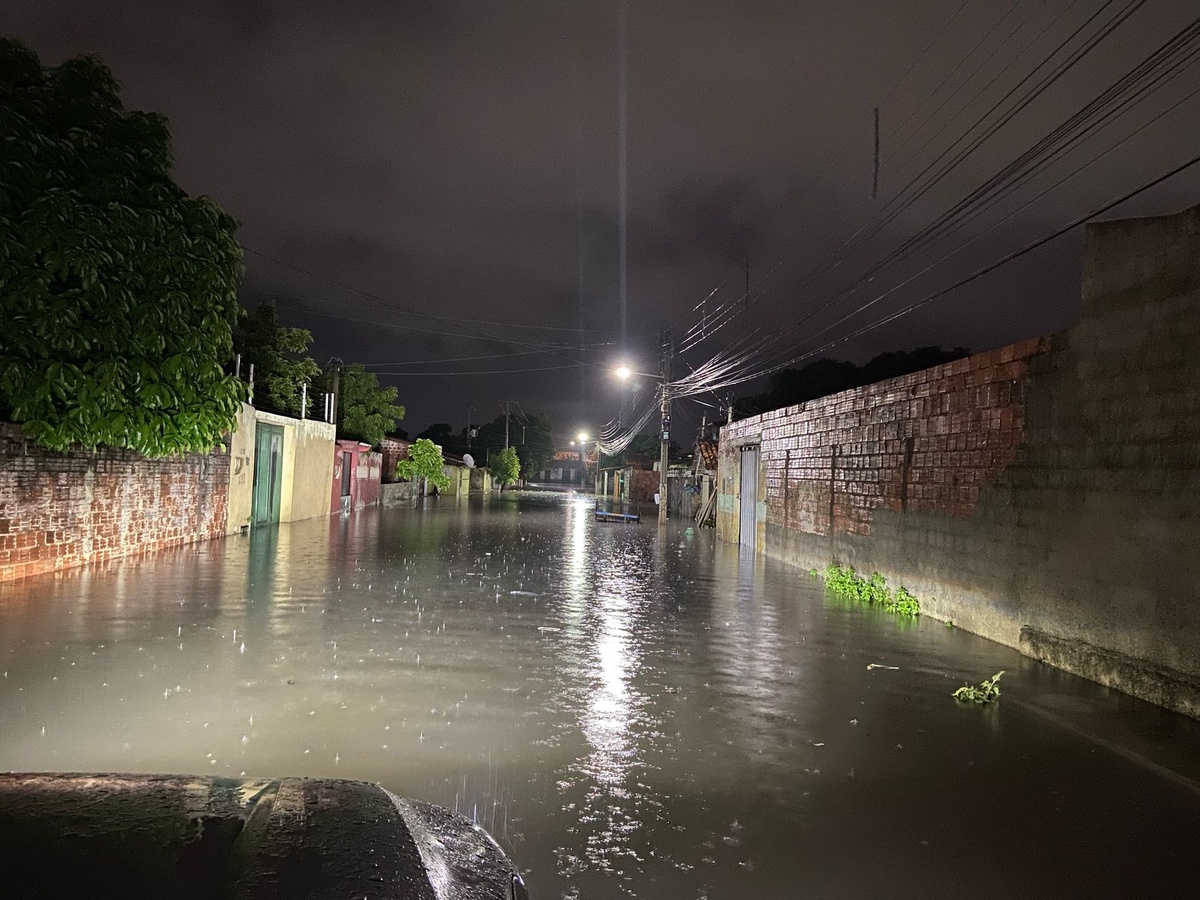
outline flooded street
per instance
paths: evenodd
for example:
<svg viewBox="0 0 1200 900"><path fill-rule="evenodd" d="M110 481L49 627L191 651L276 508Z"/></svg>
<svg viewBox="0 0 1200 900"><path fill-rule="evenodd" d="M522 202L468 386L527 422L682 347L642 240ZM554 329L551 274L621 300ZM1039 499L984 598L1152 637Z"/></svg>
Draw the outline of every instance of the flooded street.
<svg viewBox="0 0 1200 900"><path fill-rule="evenodd" d="M759 898L1120 897L1191 893L1199 876L1200 730L1196 723L1019 658L1016 652L928 620L907 621L829 599L809 574L716 544L712 531L596 524L589 499L503 496L486 504L377 511L280 527L97 569L0 586L0 770L108 771L325 776L378 781L394 792L443 804L481 822L524 871L533 897ZM1004 669L1000 705L982 709L956 705L949 693Z"/></svg>

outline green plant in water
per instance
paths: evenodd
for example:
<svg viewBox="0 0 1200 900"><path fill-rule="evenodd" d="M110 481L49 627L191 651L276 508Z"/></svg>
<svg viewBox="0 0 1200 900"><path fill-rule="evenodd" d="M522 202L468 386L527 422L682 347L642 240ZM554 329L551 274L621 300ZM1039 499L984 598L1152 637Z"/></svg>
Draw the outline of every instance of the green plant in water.
<svg viewBox="0 0 1200 900"><path fill-rule="evenodd" d="M873 573L869 579L864 579L851 567L832 564L826 569L825 576L826 587L835 594L863 603L880 606L887 610L901 615L916 616L920 614L920 602L902 586L894 594L887 588L886 581L880 573Z"/></svg>
<svg viewBox="0 0 1200 900"><path fill-rule="evenodd" d="M952 696L958 701L980 704L984 704L996 701L1000 695L1000 689L998 685L999 678L1004 674L1003 669L990 678L985 680L978 686L966 684L953 692Z"/></svg>

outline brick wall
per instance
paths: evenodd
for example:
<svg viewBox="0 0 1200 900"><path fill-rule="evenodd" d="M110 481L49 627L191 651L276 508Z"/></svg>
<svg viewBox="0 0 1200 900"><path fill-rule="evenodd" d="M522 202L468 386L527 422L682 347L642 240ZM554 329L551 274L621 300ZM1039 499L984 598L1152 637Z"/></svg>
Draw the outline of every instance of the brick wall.
<svg viewBox="0 0 1200 900"><path fill-rule="evenodd" d="M380 443L381 465L381 482L386 483L396 483L395 473L398 462L408 458L410 448L413 442L397 438L387 437Z"/></svg>
<svg viewBox="0 0 1200 900"><path fill-rule="evenodd" d="M760 447L755 536L759 552L805 567L823 568L832 561L879 573L919 595L926 611L1037 658L1157 703L1200 717L1200 354L1200 217L1200 206L1174 216L1104 223L1087 228L1081 320L1067 332L1023 342L914 374L737 422L722 429L718 477L718 534L724 540L739 541L741 446Z"/></svg>
<svg viewBox="0 0 1200 900"><path fill-rule="evenodd" d="M58 453L42 450L26 440L17 425L0 424L0 582L90 563L102 562L225 535L230 459L222 452L149 461L131 452L110 450Z"/></svg>
<svg viewBox="0 0 1200 900"><path fill-rule="evenodd" d="M1050 350L1051 338L1026 341L893 379L736 422L722 430L722 454L728 472L741 445L751 443L760 446L766 501L765 523L820 536L841 533L870 535L876 511L938 512L967 519L972 515L982 490L1015 459L1024 433L1023 397L1030 358ZM736 541L737 519L728 503L718 521L723 537ZM725 493L736 497L738 486L733 483Z"/></svg>

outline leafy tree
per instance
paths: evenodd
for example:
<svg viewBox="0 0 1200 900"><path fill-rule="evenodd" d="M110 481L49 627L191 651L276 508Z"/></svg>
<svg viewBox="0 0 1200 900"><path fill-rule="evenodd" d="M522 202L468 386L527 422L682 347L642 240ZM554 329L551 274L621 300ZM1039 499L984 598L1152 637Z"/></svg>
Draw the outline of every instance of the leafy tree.
<svg viewBox="0 0 1200 900"><path fill-rule="evenodd" d="M521 477L530 478L545 467L554 452L551 421L545 416L538 414L510 416L507 429L508 444L517 448L521 464ZM505 416L501 414L491 421L478 427L478 433L472 440L472 452L489 450L493 455L506 446L506 429Z"/></svg>
<svg viewBox="0 0 1200 900"><path fill-rule="evenodd" d="M525 418L520 429L521 441L518 445L519 456L521 460L521 476L527 480L546 467L554 453L554 446L551 421L545 415L531 414Z"/></svg>
<svg viewBox="0 0 1200 900"><path fill-rule="evenodd" d="M53 68L43 68L35 52L17 41L0 39L0 328L0 414L18 422L39 444L52 449L105 444L156 456L211 449L232 426L245 388L222 368L231 356L242 252L234 236L237 223L208 198L188 196L171 178L171 138L167 120L160 115L125 111L113 73L96 57L78 57Z"/></svg>
<svg viewBox="0 0 1200 900"><path fill-rule="evenodd" d="M425 438L443 447L447 446L455 441L456 437L452 427L449 423L434 423L417 436L418 439Z"/></svg>
<svg viewBox="0 0 1200 900"><path fill-rule="evenodd" d="M395 404L398 393L397 388L381 386L376 375L366 370L360 365L352 365L340 372L338 383L338 433L340 437L359 440L376 447L395 428L397 421L405 416L405 407ZM332 370L322 375L321 386L324 391L332 391Z"/></svg>
<svg viewBox="0 0 1200 900"><path fill-rule="evenodd" d="M639 434L633 438L630 444L620 456L623 463L628 464L636 462L647 463L657 463L661 457L661 440L658 434L653 435ZM682 455L682 451L678 443L673 438L669 444L669 459L677 459Z"/></svg>
<svg viewBox="0 0 1200 900"><path fill-rule="evenodd" d="M274 301L265 301L244 315L234 331L234 350L242 354L242 370L247 373L250 363L255 367L255 387L254 402L256 406L284 415L301 415L302 385L309 384L308 407L302 414L308 416L314 403L315 383L321 372L320 366L306 353L313 339L309 330L280 326Z"/></svg>
<svg viewBox="0 0 1200 900"><path fill-rule="evenodd" d="M514 483L518 480L521 470L520 461L515 448L508 447L491 454L488 466L492 479L503 487Z"/></svg>
<svg viewBox="0 0 1200 900"><path fill-rule="evenodd" d="M908 351L894 351L880 354L862 366L846 361L823 358L815 360L799 369L786 369L772 375L764 392L743 398L735 403L735 413L740 418L796 404L860 386L917 371L964 357L970 352L961 346L946 351L937 346L927 346Z"/></svg>
<svg viewBox="0 0 1200 900"><path fill-rule="evenodd" d="M444 463L442 453L438 446L426 438L418 438L409 449L409 457L397 463L396 477L402 480L414 480L420 478L426 478L441 490L448 489L450 482L443 470Z"/></svg>

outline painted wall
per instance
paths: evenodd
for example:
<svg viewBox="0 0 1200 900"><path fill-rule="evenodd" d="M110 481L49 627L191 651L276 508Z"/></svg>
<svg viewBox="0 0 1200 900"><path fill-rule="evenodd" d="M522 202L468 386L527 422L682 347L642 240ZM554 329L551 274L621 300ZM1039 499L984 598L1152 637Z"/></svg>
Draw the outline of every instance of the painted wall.
<svg viewBox="0 0 1200 900"><path fill-rule="evenodd" d="M283 429L282 481L280 499L280 522L287 522L328 515L330 511L328 487L332 476L335 427L331 424L312 419L303 420L257 410L247 404L241 404L235 431L231 437L230 482L227 531L231 533L248 524L252 509L255 454L255 432L257 423L277 425Z"/></svg>
<svg viewBox="0 0 1200 900"><path fill-rule="evenodd" d="M241 403L234 430L230 437L230 467L226 532L233 533L250 524L252 509L255 450L255 409L247 403Z"/></svg>
<svg viewBox="0 0 1200 900"><path fill-rule="evenodd" d="M286 510L281 509L281 521L295 521L329 515L328 486L332 477L335 425L315 420L300 420L259 412L256 421L284 424L284 466L283 499L286 504L290 497L290 504Z"/></svg>
<svg viewBox="0 0 1200 900"><path fill-rule="evenodd" d="M0 426L0 582L86 564L104 562L225 535L229 477L229 458L224 451L163 459L147 459L129 451L107 449L59 453L35 448L16 425L4 424Z"/></svg>
<svg viewBox="0 0 1200 900"><path fill-rule="evenodd" d="M1077 325L1058 335L1031 340L921 372L734 423L721 430L717 532L722 539L737 541L740 446L760 445L758 550L808 569L836 561L879 573L916 594L928 612L1055 665L1143 698L1200 718L1200 355L1200 212L1200 206L1174 216L1098 224L1087 228L1082 315Z"/></svg>
<svg viewBox="0 0 1200 900"><path fill-rule="evenodd" d="M349 454L349 464L351 473L348 509L358 509L379 502L381 490L382 457L380 453L372 452L369 445L349 440L337 440L330 458L332 463L330 475L332 490L326 496L326 501L329 505L328 511L343 511L342 484L345 461L345 454Z"/></svg>

